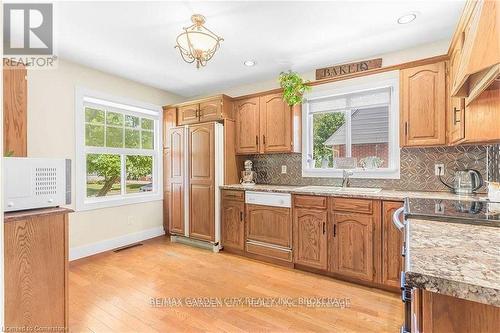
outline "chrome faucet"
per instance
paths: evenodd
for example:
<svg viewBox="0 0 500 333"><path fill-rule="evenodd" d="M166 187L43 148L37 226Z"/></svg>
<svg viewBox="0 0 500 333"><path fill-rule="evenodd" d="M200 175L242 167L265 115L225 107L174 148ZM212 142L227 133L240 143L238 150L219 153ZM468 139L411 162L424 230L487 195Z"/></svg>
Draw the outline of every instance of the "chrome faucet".
<svg viewBox="0 0 500 333"><path fill-rule="evenodd" d="M349 170L343 169L343 174L342 187L345 188L349 187L350 185L350 179L349 177L353 175L353 171Z"/></svg>

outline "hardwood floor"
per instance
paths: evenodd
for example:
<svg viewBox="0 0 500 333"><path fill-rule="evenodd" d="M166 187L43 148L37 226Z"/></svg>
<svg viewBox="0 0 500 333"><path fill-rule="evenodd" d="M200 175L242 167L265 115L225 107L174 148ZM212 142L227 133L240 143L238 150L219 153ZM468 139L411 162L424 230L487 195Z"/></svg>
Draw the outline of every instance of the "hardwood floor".
<svg viewBox="0 0 500 333"><path fill-rule="evenodd" d="M225 253L214 254L208 251L170 242L164 236L146 242L141 246L115 253L109 252L70 263L69 284L69 320L71 332L286 332L398 332L402 321L402 305L398 295L363 287L322 276L267 264ZM259 298L288 297L295 301L302 297L330 297L340 299L349 299L349 306L344 308L326 307L287 306L270 307L230 306L214 307L192 307L186 305L189 300L201 297L213 298L213 302L229 302L230 298L250 298L257 302ZM184 306L173 307L151 306L151 298L180 298Z"/></svg>

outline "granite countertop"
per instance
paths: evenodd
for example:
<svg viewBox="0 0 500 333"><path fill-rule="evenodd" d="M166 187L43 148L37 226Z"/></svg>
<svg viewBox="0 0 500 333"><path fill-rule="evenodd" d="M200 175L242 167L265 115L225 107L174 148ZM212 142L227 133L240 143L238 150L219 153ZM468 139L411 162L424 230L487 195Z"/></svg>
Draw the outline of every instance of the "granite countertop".
<svg viewBox="0 0 500 333"><path fill-rule="evenodd" d="M455 297L500 307L500 228L415 219L409 219L409 254L406 258L407 264L406 281L410 286Z"/></svg>
<svg viewBox="0 0 500 333"><path fill-rule="evenodd" d="M307 189L306 186L280 185L270 185L258 184L249 186L245 186L240 184L232 184L230 185L223 185L219 187L222 189L269 192L286 193L325 196L348 197L374 199L379 199L403 201L407 197L413 198L442 199L478 200L487 200L487 196L485 194L481 194L472 196L461 196L448 192L436 192L414 191L383 190L377 193L355 192L357 193L338 191L328 191L329 186L325 186L325 191L317 187L319 186L314 186L314 189Z"/></svg>

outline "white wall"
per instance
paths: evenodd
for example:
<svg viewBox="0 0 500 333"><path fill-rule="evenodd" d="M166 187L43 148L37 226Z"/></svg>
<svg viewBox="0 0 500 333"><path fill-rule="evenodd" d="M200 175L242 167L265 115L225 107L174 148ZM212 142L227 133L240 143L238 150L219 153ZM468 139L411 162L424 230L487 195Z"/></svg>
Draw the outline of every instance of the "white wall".
<svg viewBox="0 0 500 333"><path fill-rule="evenodd" d="M376 58L383 58L382 66L389 66L426 58L442 55L447 53L450 42L449 40L444 40L428 44L427 44L412 48L390 53L378 55L368 55L360 59L354 59L342 63L354 62L360 60ZM279 88L278 80L277 80L279 73L276 73L275 77L268 80L260 81L249 84L238 86L228 89L220 90L216 90L204 96L208 96L223 93L232 97L235 97L273 89ZM300 74L306 80L315 81L315 72L316 66L314 69ZM336 63L332 63L331 65L336 65Z"/></svg>
<svg viewBox="0 0 500 333"><path fill-rule="evenodd" d="M75 87L79 86L98 91L117 97L124 97L157 105L164 105L181 101L182 97L157 89L69 62L60 59L57 70L28 70L28 157L46 157L69 158L73 160L72 171L72 208L75 208L75 174L74 170L75 152ZM151 230L161 231L163 206L161 201L146 203L74 213L70 214L69 225L69 239L71 251L83 254L88 252L93 248L100 245L103 250L102 242L111 245L130 240L130 233L140 237L143 232L151 234Z"/></svg>

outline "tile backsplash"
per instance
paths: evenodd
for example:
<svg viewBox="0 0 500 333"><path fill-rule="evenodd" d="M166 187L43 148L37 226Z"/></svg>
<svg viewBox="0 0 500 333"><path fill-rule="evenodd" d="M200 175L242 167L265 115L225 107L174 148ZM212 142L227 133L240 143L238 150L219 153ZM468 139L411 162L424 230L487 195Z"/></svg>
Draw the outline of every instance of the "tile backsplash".
<svg viewBox="0 0 500 333"><path fill-rule="evenodd" d="M462 169L476 169L482 174L484 178L492 180L490 176L498 177L499 145L488 146L482 145L466 145L468 146L424 148L401 148L401 166L400 179L351 179L351 186L381 187L386 189L409 190L442 191L447 191L447 189L434 174L435 164L445 164L445 174L443 178L447 183L452 184L454 171ZM254 168L257 173L257 183L266 184L293 185L341 185L341 178L318 178L301 176L301 154L293 153L287 154L252 155L246 156L254 162ZM287 174L281 174L281 165L287 165ZM479 192L487 191L484 186Z"/></svg>

